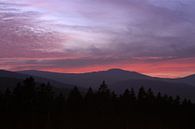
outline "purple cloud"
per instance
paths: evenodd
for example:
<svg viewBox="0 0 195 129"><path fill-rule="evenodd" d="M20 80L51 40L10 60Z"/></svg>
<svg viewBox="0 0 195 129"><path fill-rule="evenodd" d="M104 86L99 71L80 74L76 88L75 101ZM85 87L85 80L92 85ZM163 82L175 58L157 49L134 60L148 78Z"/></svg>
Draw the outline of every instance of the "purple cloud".
<svg viewBox="0 0 195 129"><path fill-rule="evenodd" d="M186 1L180 0L171 1L167 0L162 1L150 0L92 0L65 0L67 1L58 0L54 1L50 0L15 0L11 2L7 0L0 2L0 45L0 60L3 60L9 64L9 59L17 59L8 66L11 69L16 69L17 65L23 66L31 64L36 64L36 69L46 67L44 63L48 63L53 67L67 68L72 67L76 68L85 67L89 67L92 65L110 65L115 64L130 65L133 63L148 63L179 59L179 60L188 59L195 59L195 13L195 2L191 0ZM24 60L20 62L19 58L23 58Z"/></svg>

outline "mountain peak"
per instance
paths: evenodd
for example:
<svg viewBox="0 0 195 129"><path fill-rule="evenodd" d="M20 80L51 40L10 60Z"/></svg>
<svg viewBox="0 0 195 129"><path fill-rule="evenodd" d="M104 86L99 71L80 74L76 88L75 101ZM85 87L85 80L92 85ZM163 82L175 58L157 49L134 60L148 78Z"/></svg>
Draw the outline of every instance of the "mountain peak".
<svg viewBox="0 0 195 129"><path fill-rule="evenodd" d="M40 70L24 70L22 71L17 71L20 72L38 72Z"/></svg>
<svg viewBox="0 0 195 129"><path fill-rule="evenodd" d="M188 77L195 77L195 74L191 74L193 75L189 75Z"/></svg>
<svg viewBox="0 0 195 129"><path fill-rule="evenodd" d="M7 70L0 69L0 72L11 72L9 71L5 71Z"/></svg>
<svg viewBox="0 0 195 129"><path fill-rule="evenodd" d="M6 70L0 69L0 73L3 74L16 74L16 72Z"/></svg>
<svg viewBox="0 0 195 129"><path fill-rule="evenodd" d="M127 73L136 74L140 74L140 75L142 74L134 71L130 71L117 68L112 68L114 69L110 69L105 72L109 72L120 73Z"/></svg>
<svg viewBox="0 0 195 129"><path fill-rule="evenodd" d="M111 69L106 70L108 71L125 71L125 70L117 68L113 68Z"/></svg>
<svg viewBox="0 0 195 129"><path fill-rule="evenodd" d="M193 75L189 75L185 77L181 78L178 79L190 79L195 78L195 74L191 74Z"/></svg>
<svg viewBox="0 0 195 129"><path fill-rule="evenodd" d="M130 71L129 71L117 68L111 68L113 69L108 69L107 72L132 72Z"/></svg>

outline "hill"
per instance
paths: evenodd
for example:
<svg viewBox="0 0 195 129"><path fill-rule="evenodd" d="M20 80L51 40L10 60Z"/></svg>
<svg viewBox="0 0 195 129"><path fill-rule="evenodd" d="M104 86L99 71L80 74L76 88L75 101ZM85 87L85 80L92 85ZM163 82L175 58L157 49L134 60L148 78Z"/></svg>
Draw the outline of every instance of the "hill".
<svg viewBox="0 0 195 129"><path fill-rule="evenodd" d="M53 86L56 88L63 89L65 90L74 87L73 85L62 83L58 82L54 80L41 77L38 77L33 75L25 74L14 72L4 70L0 70L0 88L1 90L5 90L7 88L11 88L11 89L15 87L16 86L18 82L22 82L25 79L31 76L33 77L38 84L44 83L48 83L48 82Z"/></svg>
<svg viewBox="0 0 195 129"><path fill-rule="evenodd" d="M191 75L186 77L175 79L175 81L186 83L191 85L195 86L195 74L193 75Z"/></svg>
<svg viewBox="0 0 195 129"><path fill-rule="evenodd" d="M53 72L37 71L33 70L25 71L20 71L19 73L35 76L54 80L58 82L63 83L75 85L85 88L91 87L94 88L98 88L100 83L104 80L106 81L106 82L112 90L114 90L119 93L123 92L125 89L130 88L138 89L142 86L148 88L152 88L154 91L159 92L165 93L171 95L178 95L190 98L195 101L195 87L193 84L194 79L193 76L185 77L187 78L178 79L158 78L145 75L140 73L129 71L118 69L109 69L111 70L94 72L84 73L57 73Z"/></svg>
<svg viewBox="0 0 195 129"><path fill-rule="evenodd" d="M71 73L59 73L40 71L31 70L29 71L20 71L19 73L36 76L39 77L43 77L48 79L52 79L59 82L64 83L76 85L87 88L90 87L92 87L97 88L102 81L105 80L108 84L112 84L118 82L118 81L122 81L130 79L153 79L155 78L151 77L135 72L132 72L119 69L109 69L111 70L103 71L94 72L84 73L75 73L77 74Z"/></svg>

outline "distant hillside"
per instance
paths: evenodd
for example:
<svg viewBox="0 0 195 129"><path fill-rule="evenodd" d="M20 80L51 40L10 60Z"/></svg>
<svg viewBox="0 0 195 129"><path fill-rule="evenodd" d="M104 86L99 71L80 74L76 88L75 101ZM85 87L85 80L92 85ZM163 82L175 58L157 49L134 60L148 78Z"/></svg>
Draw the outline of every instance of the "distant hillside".
<svg viewBox="0 0 195 129"><path fill-rule="evenodd" d="M175 79L175 81L186 83L191 85L195 86L195 74L193 75L191 75L183 78Z"/></svg>
<svg viewBox="0 0 195 129"><path fill-rule="evenodd" d="M8 88L13 89L15 86L16 88L16 84L22 81L21 79L12 78L4 77L0 77L0 90L4 90L3 91Z"/></svg>
<svg viewBox="0 0 195 129"><path fill-rule="evenodd" d="M18 82L22 82L25 78L27 78L31 76L33 76L33 77L38 84L44 83L48 83L48 82L53 86L57 88L69 89L75 87L72 85L58 82L54 80L41 77L37 77L33 75L30 75L14 72L2 70L0 70L0 89L11 88L15 87Z"/></svg>
<svg viewBox="0 0 195 129"><path fill-rule="evenodd" d="M154 80L140 79L129 79L131 80L117 82L117 83L112 84L112 88L120 93L122 93L125 89L130 88L135 88L133 89L138 90L142 86L147 89L151 88L156 93L160 91L162 93L174 96L180 95L179 96L190 98L194 101L195 101L195 87L185 83L176 83L158 80Z"/></svg>
<svg viewBox="0 0 195 129"><path fill-rule="evenodd" d="M27 77L30 75L25 75L21 73L13 72L4 70L0 70L0 77L4 77L13 78L22 79Z"/></svg>
<svg viewBox="0 0 195 129"><path fill-rule="evenodd" d="M101 83L105 79L108 84L112 84L115 83L119 81L122 81L130 79L153 79L153 78L136 72L132 72L118 69L111 69L107 71L105 71L93 72L76 74L68 73L58 73L39 71L32 71L34 70L26 71L20 71L19 73L36 76L38 77L42 77L55 80L56 81L58 81L62 83L66 83L70 84L77 85L84 87L90 87L88 86L94 87L98 87L100 82Z"/></svg>
<svg viewBox="0 0 195 129"><path fill-rule="evenodd" d="M193 77L195 76L191 76L181 79L174 79L158 78L152 77L142 74L135 72L127 71L119 69L109 69L111 70L94 72L84 73L79 73L75 74L71 73L57 73L53 72L37 71L33 70L25 71L20 71L19 73L25 74L48 79L57 81L57 82L75 85L85 88L91 87L96 88L98 88L100 83L101 83L104 79L109 86L109 87L119 93L123 91L127 88L133 88L137 89L143 86L147 88L151 88L158 92L159 91L167 94L174 95L178 95L186 97L191 98L195 101L195 86L193 82L195 81Z"/></svg>

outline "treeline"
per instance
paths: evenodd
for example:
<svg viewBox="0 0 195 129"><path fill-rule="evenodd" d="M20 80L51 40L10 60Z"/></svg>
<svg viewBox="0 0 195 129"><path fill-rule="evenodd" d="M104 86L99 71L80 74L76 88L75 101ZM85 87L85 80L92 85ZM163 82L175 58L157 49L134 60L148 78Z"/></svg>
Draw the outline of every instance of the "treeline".
<svg viewBox="0 0 195 129"><path fill-rule="evenodd" d="M137 93L133 89L125 90L123 94L118 95L113 91L109 90L105 82L101 84L98 90L94 91L90 87L86 93L80 93L79 89L76 87L67 94L55 93L50 84L36 84L33 78L27 78L21 83L17 84L16 88L12 90L7 89L5 92L0 94L0 128L3 129L195 129L195 105L189 100L180 98L179 96L175 97L160 94L154 94L152 90L141 87Z"/></svg>

